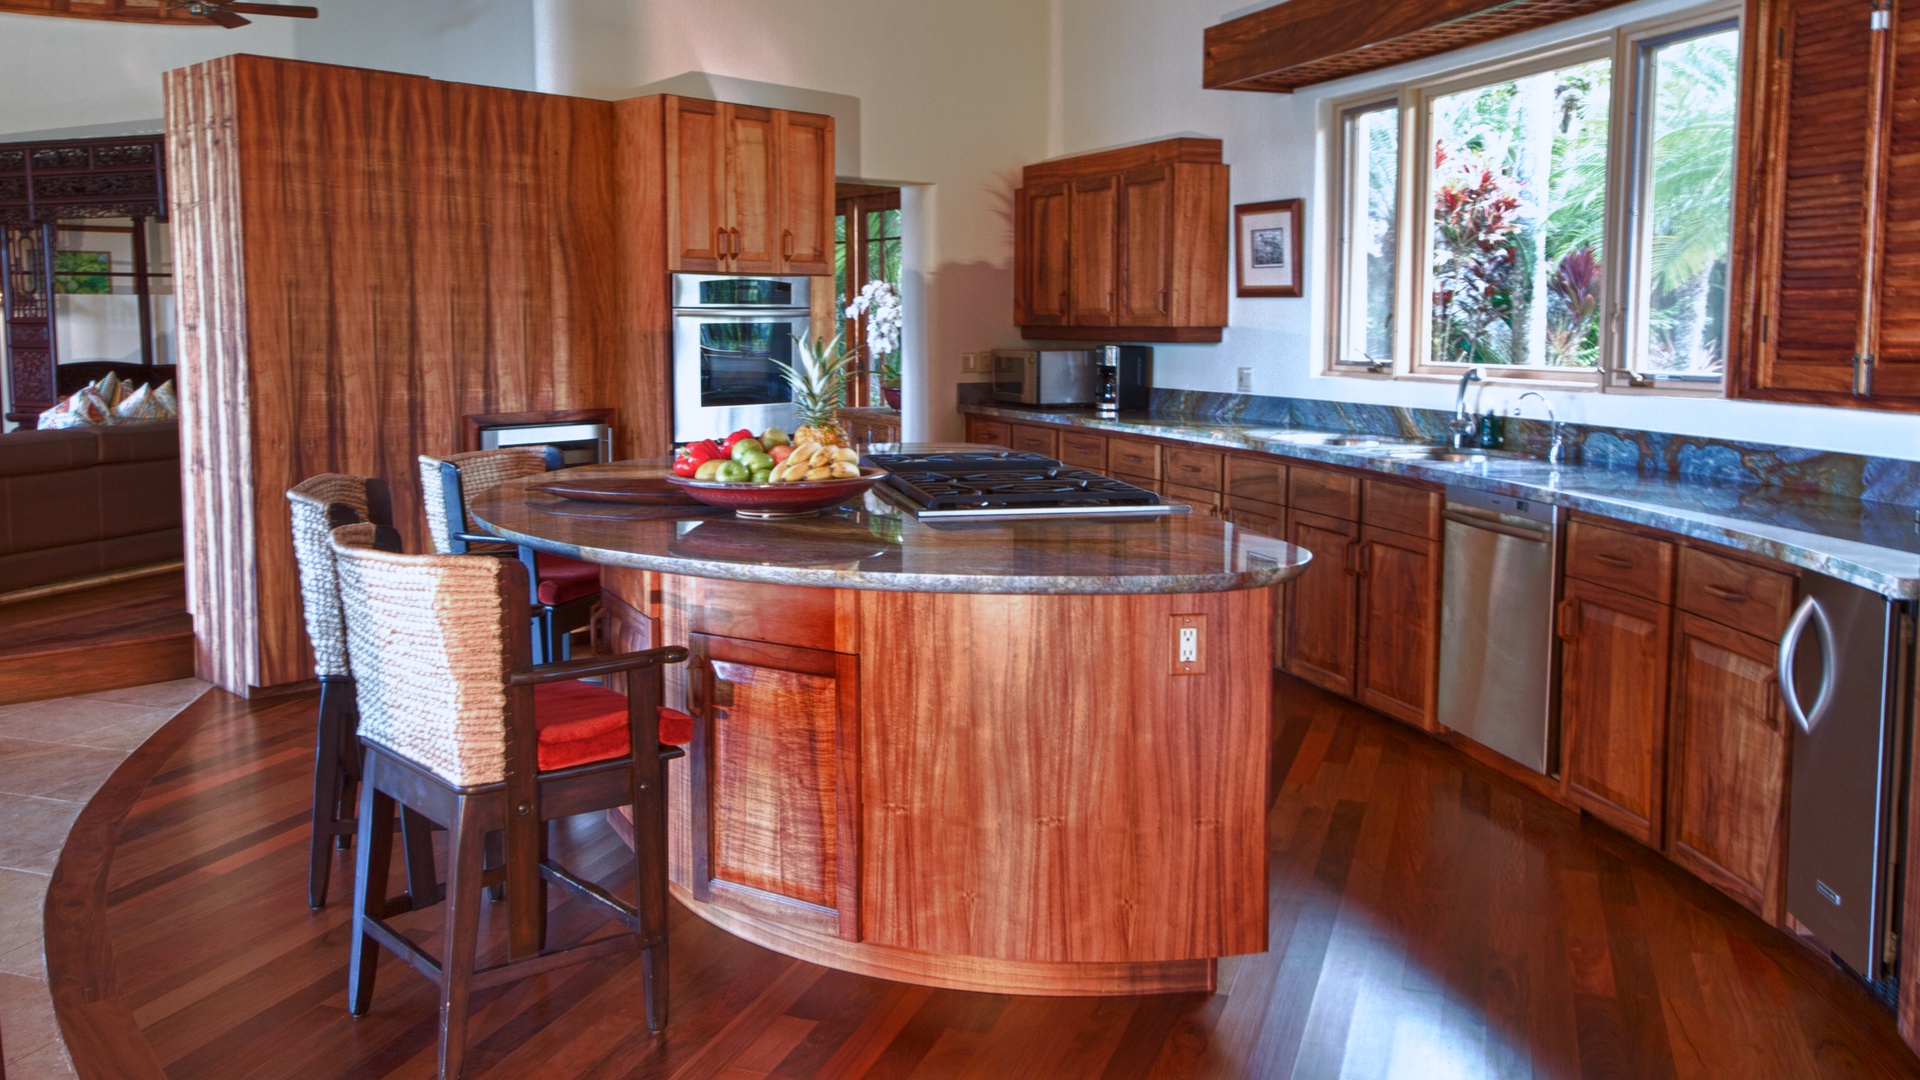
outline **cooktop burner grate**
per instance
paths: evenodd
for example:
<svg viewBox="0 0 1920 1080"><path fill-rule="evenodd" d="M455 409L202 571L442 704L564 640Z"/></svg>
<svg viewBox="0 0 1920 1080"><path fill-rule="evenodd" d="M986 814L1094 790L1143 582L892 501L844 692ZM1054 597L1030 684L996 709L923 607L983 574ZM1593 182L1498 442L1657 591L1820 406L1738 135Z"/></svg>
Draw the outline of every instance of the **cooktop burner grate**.
<svg viewBox="0 0 1920 1080"><path fill-rule="evenodd" d="M864 457L867 462L893 473L939 471L945 472L964 471L969 473L1004 470L1036 470L1060 467L1061 462L1032 452L984 449L979 451L959 451L891 454L869 454Z"/></svg>
<svg viewBox="0 0 1920 1080"><path fill-rule="evenodd" d="M1053 468L960 473L926 472L891 473L886 482L922 511L977 510L1053 507L1074 508L1134 506L1147 507L1160 505L1160 498L1148 490L1090 471L1060 466Z"/></svg>

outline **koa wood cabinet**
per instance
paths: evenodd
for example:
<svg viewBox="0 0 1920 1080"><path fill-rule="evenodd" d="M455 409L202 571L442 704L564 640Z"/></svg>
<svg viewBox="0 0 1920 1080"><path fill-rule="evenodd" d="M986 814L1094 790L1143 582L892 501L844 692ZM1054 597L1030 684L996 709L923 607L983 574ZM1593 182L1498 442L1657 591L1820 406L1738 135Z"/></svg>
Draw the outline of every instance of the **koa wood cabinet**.
<svg viewBox="0 0 1920 1080"><path fill-rule="evenodd" d="M668 95L664 99L669 269L682 272L832 274L835 124L831 117Z"/></svg>
<svg viewBox="0 0 1920 1080"><path fill-rule="evenodd" d="M1180 138L1027 166L1015 202L1016 321L1027 338L1188 342L1218 342L1227 320L1228 175L1219 140Z"/></svg>
<svg viewBox="0 0 1920 1080"><path fill-rule="evenodd" d="M1793 595L1793 575L1782 567L1693 546L1678 538L1575 516L1570 524L1559 632L1562 642L1562 780L1565 799L1653 847L1772 922L1781 920L1785 849L1784 816L1791 736L1774 674L1778 638L1785 627Z"/></svg>
<svg viewBox="0 0 1920 1080"><path fill-rule="evenodd" d="M1909 104L1920 90L1920 19L1909 4L1875 4L1849 0L1761 0L1748 6L1743 54L1747 68L1738 238L1733 262L1745 315L1730 386L1740 396L1842 406L1920 410L1920 311L1909 300L1920 284L1920 114Z"/></svg>

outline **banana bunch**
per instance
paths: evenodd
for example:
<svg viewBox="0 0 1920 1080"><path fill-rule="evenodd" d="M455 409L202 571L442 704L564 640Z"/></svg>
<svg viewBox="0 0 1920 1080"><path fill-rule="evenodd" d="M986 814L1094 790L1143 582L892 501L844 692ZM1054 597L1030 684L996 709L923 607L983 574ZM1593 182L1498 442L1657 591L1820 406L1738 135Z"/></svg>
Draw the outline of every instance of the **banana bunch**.
<svg viewBox="0 0 1920 1080"><path fill-rule="evenodd" d="M784 462L775 466L768 478L769 482L790 482L856 478L860 475L857 451L846 447L831 447L808 441L797 446Z"/></svg>

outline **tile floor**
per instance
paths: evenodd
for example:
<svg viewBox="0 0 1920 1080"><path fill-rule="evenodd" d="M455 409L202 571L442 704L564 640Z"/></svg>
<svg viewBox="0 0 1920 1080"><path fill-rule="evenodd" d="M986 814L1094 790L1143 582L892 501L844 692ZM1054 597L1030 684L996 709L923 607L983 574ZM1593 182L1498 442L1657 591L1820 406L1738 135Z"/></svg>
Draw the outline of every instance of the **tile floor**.
<svg viewBox="0 0 1920 1080"><path fill-rule="evenodd" d="M0 707L0 1037L7 1080L47 1080L75 1075L54 1018L47 989L42 934L44 895L60 849L81 808L112 772L150 734L207 690L209 685L193 678L138 687Z"/></svg>

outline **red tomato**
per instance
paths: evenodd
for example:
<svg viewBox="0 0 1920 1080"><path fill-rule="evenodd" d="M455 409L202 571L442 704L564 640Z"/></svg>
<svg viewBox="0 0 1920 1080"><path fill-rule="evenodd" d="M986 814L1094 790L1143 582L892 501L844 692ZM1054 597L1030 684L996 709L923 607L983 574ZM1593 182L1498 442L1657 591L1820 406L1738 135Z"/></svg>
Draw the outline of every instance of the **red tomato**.
<svg viewBox="0 0 1920 1080"><path fill-rule="evenodd" d="M749 429L742 428L728 435L722 445L725 451L730 452L734 444L743 439L754 437L754 433Z"/></svg>

